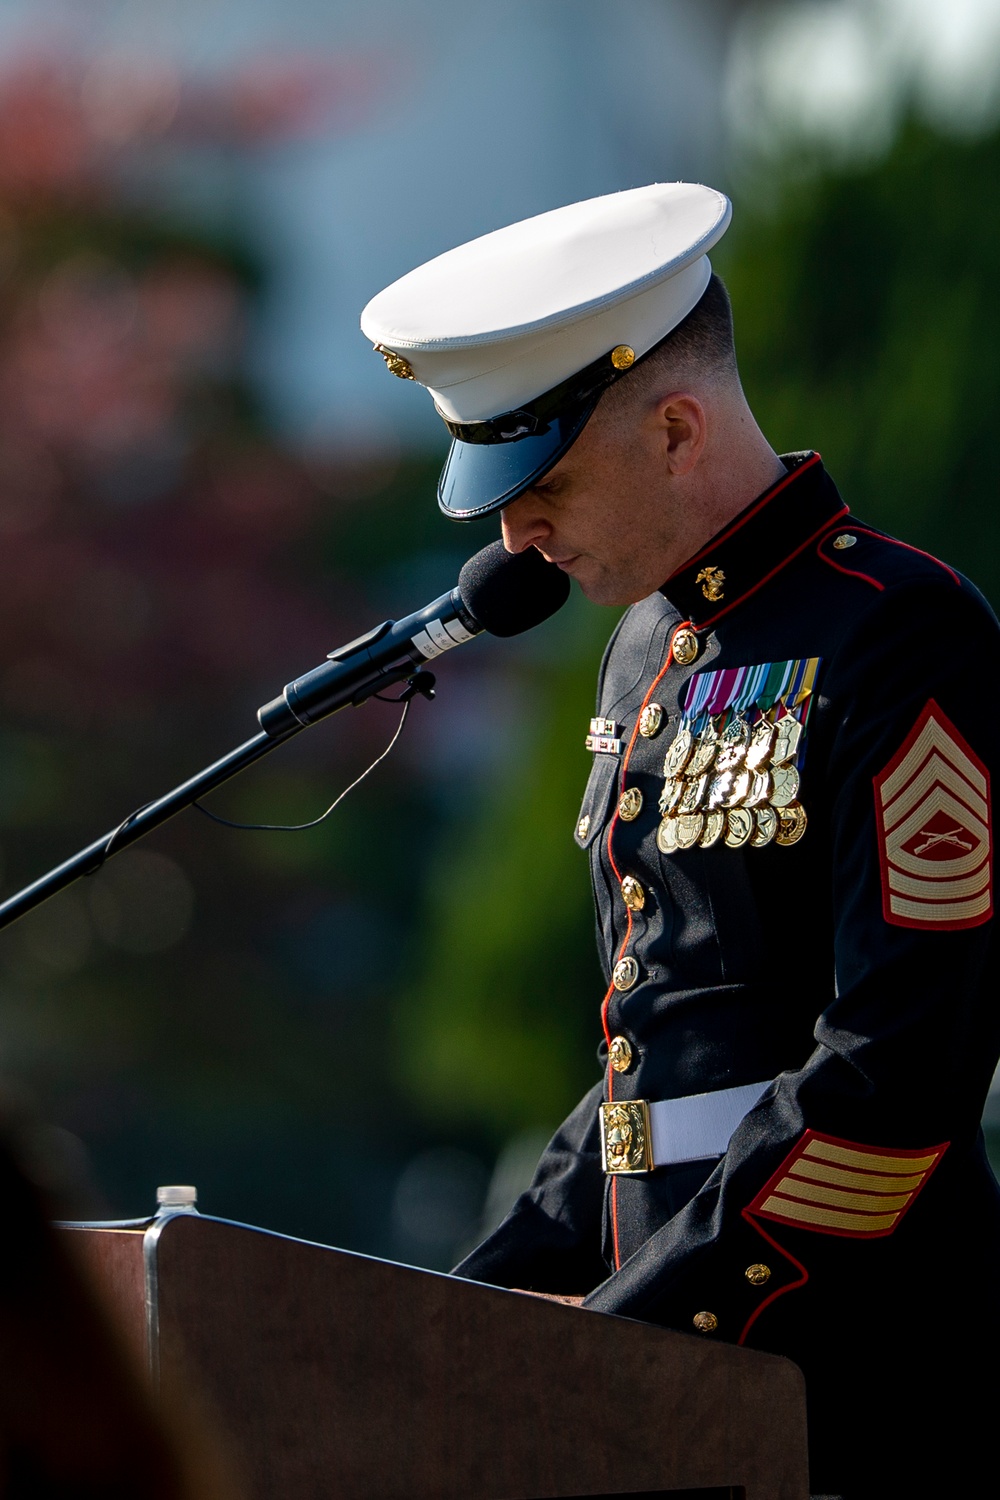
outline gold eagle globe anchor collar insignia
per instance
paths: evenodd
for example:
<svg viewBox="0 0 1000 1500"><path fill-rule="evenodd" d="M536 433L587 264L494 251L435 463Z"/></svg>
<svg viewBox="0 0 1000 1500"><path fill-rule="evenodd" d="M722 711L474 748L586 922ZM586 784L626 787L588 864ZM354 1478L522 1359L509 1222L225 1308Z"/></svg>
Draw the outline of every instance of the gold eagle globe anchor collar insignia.
<svg viewBox="0 0 1000 1500"><path fill-rule="evenodd" d="M779 580L782 569L849 512L826 473L818 453L807 452L783 457L787 472L670 577L660 590L694 631L701 631L732 610L771 579ZM674 653L679 665L691 664L698 649L685 661Z"/></svg>

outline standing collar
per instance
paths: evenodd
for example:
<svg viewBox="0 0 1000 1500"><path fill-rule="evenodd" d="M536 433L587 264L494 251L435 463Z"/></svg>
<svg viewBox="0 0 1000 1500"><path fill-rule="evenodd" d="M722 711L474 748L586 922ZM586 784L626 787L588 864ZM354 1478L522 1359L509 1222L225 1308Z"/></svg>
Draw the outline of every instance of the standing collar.
<svg viewBox="0 0 1000 1500"><path fill-rule="evenodd" d="M817 453L809 451L781 456L789 472L762 494L670 577L660 591L696 629L708 628L768 582L832 524L849 512Z"/></svg>

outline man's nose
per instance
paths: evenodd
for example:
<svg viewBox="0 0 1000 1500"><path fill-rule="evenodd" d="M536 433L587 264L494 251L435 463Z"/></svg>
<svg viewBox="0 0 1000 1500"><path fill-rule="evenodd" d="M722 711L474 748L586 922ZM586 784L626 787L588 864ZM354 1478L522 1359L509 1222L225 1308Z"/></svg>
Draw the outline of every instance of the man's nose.
<svg viewBox="0 0 1000 1500"><path fill-rule="evenodd" d="M529 491L512 502L501 511L501 525L504 544L508 552L519 553L533 545L541 547L552 535L552 528Z"/></svg>

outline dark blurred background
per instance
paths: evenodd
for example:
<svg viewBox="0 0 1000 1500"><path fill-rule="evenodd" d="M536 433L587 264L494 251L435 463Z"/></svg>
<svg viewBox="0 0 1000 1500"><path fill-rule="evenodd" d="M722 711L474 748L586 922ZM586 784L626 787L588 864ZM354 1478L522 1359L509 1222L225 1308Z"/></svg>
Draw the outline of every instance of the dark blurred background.
<svg viewBox="0 0 1000 1500"><path fill-rule="evenodd" d="M3 890L9 893L256 730L255 708L340 642L451 587L462 560L496 533L439 519L433 493L445 437L423 392L391 379L356 327L361 305L392 278L457 241L572 199L658 179L708 179L734 196L734 226L714 257L733 294L746 387L777 448L818 447L855 511L958 565L1000 602L1000 524L991 444L999 401L1000 19L991 0L758 3L712 0L501 0L486 9L453 3L185 3L7 0L0 14L0 824ZM561 615L517 643L485 640L441 660L436 703L417 702L398 748L319 830L291 835L227 831L191 811L0 936L0 1073L38 1115L37 1157L74 1214L144 1214L159 1182L195 1182L207 1213L441 1268L509 1206L551 1129L594 1078L600 993L585 860L572 845L596 666L615 617L575 595ZM398 710L377 702L336 716L214 796L212 808L237 820L301 821L318 813L388 742Z"/></svg>

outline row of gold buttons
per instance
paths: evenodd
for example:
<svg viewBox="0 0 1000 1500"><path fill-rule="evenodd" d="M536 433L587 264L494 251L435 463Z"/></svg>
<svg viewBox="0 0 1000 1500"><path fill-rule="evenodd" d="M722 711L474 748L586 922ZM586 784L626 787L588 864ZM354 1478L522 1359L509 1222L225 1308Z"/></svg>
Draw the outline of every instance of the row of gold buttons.
<svg viewBox="0 0 1000 1500"><path fill-rule="evenodd" d="M770 1269L765 1263L755 1263L746 1268L744 1273L746 1281L753 1287L761 1287L765 1285L772 1274ZM713 1333L719 1328L719 1320L717 1315L710 1311L704 1310L695 1314L692 1320L694 1328L698 1331L704 1333Z"/></svg>

